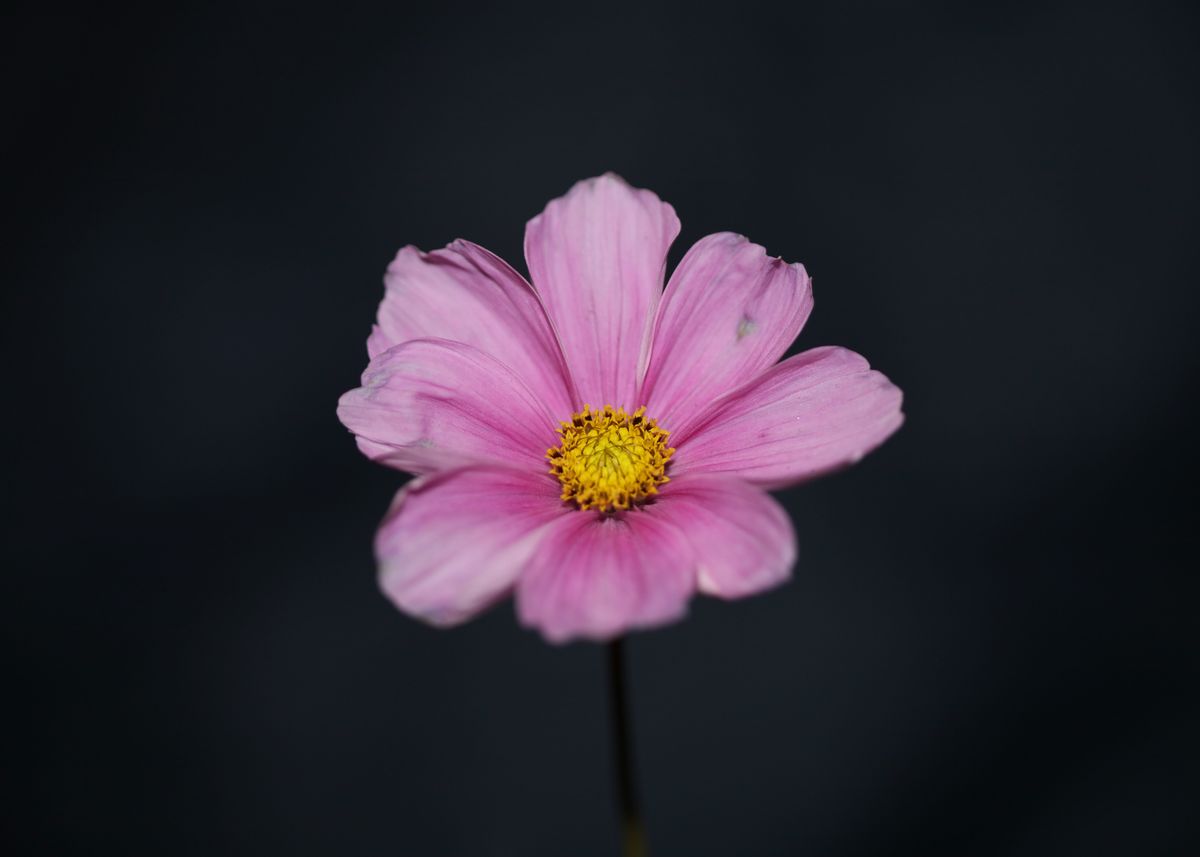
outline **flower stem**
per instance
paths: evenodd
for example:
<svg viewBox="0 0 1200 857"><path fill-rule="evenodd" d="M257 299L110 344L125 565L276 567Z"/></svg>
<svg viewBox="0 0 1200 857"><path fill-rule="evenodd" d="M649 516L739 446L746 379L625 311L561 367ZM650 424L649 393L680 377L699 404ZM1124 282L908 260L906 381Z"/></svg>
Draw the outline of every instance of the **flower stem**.
<svg viewBox="0 0 1200 857"><path fill-rule="evenodd" d="M624 662L623 639L617 638L608 645L608 658L611 714L618 804L621 820L624 857L649 857L637 799L633 769L633 750Z"/></svg>

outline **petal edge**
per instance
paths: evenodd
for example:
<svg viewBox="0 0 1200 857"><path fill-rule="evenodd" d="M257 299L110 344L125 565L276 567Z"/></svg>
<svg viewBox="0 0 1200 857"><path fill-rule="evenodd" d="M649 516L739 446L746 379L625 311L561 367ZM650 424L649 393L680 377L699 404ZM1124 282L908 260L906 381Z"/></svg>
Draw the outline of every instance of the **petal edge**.
<svg viewBox="0 0 1200 857"><path fill-rule="evenodd" d="M640 399L653 415L676 433L686 432L709 405L723 394L758 376L781 358L802 329L813 308L811 281L803 265L768 256L764 248L734 233L719 233L702 238L688 251L670 278L659 310L652 339L649 362Z"/></svg>
<svg viewBox="0 0 1200 857"><path fill-rule="evenodd" d="M576 183L565 196L551 201L542 212L528 222L525 235L525 254L533 285L555 329L582 404L634 407L638 382L644 363L652 321L661 297L667 252L680 228L673 208L648 190L635 189L614 174L610 173Z"/></svg>
<svg viewBox="0 0 1200 857"><path fill-rule="evenodd" d="M728 473L769 489L783 487L823 475L854 463L884 442L903 423L902 392L858 354L843 348L822 347L789 358L714 404L687 437L676 440L675 473Z"/></svg>

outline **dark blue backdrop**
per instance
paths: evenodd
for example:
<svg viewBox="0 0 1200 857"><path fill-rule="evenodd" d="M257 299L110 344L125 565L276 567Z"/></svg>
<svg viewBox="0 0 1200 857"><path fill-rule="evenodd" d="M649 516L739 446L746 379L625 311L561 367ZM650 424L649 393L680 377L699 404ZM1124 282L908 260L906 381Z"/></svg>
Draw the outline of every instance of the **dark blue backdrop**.
<svg viewBox="0 0 1200 857"><path fill-rule="evenodd" d="M633 697L650 837L657 855L1138 855L1198 853L1195 603L1185 539L1194 525L1198 119L1196 14L1182 4L869 5L679 7L557 4L540 10L252 3L28 11L6 26L4 323L6 589L3 610L10 691L6 854L606 856L615 852L601 651L587 644L554 649L517 627L508 604L460 631L434 632L396 613L375 590L369 539L401 477L363 460L333 414L336 396L356 383L385 264L404 242L434 248L466 236L519 264L523 222L577 179L611 169L673 202L684 223L679 247L717 229L739 230L815 275L816 312L797 345L844 344L867 355L906 391L907 426L854 470L783 494L801 535L795 582L773 595L736 604L697 603L687 623L632 639Z"/></svg>

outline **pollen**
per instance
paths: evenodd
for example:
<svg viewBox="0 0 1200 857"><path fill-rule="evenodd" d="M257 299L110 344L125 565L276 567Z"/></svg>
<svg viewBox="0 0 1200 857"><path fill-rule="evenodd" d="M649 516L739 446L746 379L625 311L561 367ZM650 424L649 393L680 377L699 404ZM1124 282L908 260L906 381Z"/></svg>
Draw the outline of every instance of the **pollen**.
<svg viewBox="0 0 1200 857"><path fill-rule="evenodd" d="M664 471L675 450L667 445L668 432L658 427L653 419L646 418L644 406L630 415L622 408L605 407L594 411L587 405L568 422L562 422L559 431L562 444L546 452L551 465L550 472L558 478L562 486L562 500L575 502L581 510L594 509L603 512L626 510L658 493L658 487L669 480Z"/></svg>

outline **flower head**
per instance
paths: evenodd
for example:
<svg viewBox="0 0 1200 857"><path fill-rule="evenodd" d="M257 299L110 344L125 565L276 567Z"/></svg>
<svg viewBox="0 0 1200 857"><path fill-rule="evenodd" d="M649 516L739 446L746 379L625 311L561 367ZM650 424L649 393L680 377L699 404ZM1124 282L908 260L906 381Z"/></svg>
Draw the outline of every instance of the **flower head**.
<svg viewBox="0 0 1200 857"><path fill-rule="evenodd" d="M376 537L382 589L400 609L438 625L456 625L515 591L519 617L551 640L600 639L678 619L695 591L735 599L786 581L795 558L795 535L787 515L765 490L793 484L855 462L894 432L902 422L900 391L856 353L837 347L815 348L779 362L812 310L811 282L803 266L772 258L742 236L722 232L702 239L689 250L663 289L667 252L680 226L671 206L611 174L580 182L527 225L525 248L532 284L492 253L461 239L432 254L405 247L389 267L362 386L343 395L337 411L366 456L418 476L397 495Z"/></svg>

